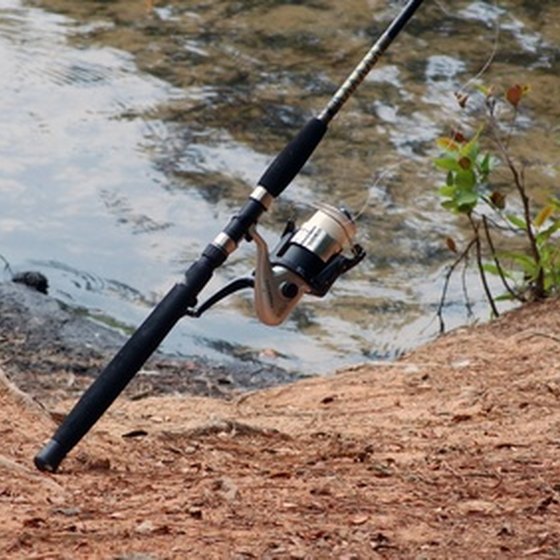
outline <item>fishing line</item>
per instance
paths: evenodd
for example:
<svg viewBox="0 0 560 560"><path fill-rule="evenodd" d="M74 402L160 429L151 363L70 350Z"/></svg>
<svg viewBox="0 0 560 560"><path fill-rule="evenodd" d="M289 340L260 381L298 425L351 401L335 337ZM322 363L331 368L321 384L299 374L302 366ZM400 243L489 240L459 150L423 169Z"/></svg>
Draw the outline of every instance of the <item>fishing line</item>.
<svg viewBox="0 0 560 560"><path fill-rule="evenodd" d="M485 62L477 73L466 81L455 93L456 98L460 101L466 95L470 85L477 81L487 72L494 61L499 47L501 30L500 12L498 0L494 0L493 4L496 17L495 19L493 45L490 54ZM436 4L447 17L456 17L455 13L448 9L442 1L436 0Z"/></svg>
<svg viewBox="0 0 560 560"><path fill-rule="evenodd" d="M402 167L403 163L395 163L386 168L380 173L378 175L374 182L371 186L367 188L367 193L366 198L364 202L359 211L355 212L355 220L357 224L360 219L365 213L369 206L371 202L372 196L372 191L376 189L381 183L385 177L392 173L396 168Z"/></svg>

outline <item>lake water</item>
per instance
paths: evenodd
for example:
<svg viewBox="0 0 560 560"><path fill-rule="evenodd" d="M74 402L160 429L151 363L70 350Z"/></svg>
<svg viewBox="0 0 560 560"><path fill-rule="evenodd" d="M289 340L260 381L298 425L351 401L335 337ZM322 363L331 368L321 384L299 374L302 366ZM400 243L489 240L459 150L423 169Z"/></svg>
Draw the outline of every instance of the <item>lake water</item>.
<svg viewBox="0 0 560 560"><path fill-rule="evenodd" d="M401 2L316 0L306 2L201 0L197 2L126 0L76 2L71 0L0 0L0 253L14 271L36 268L48 275L52 296L100 321L130 332L240 207L270 161L310 116L317 114L395 14ZM221 362L258 359L311 375L367 360L390 359L438 334L436 315L446 267L453 261L444 238L462 239L461 223L441 209L435 188L442 178L432 169L435 141L461 118L454 94L489 60L499 27L497 50L483 81L505 87L520 81L532 85L522 123L528 131L517 147L532 163L531 178L543 194L559 189L560 133L560 4L555 0L537 2L506 0L498 2L426 2L338 117L308 165L262 220L261 233L272 245L289 217L302 221L321 203L346 206L356 212L365 208L358 221L359 241L369 253L366 261L340 280L325 299L307 298L284 325L270 329L255 320L250 293L235 295L197 320L185 319L165 341L164 350L180 355L196 355ZM218 272L203 295L208 295L233 278L251 272L255 259L254 246L245 243ZM451 285L445 316L448 328L468 321L459 280ZM476 274L466 275L476 318L489 318Z"/></svg>

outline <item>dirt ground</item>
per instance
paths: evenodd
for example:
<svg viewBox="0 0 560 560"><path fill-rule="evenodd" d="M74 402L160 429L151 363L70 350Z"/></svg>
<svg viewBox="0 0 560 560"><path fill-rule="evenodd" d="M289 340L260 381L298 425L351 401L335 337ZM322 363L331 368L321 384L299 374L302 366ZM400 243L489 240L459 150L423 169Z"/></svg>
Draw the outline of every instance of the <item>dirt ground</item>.
<svg viewBox="0 0 560 560"><path fill-rule="evenodd" d="M228 400L179 395L120 398L82 442L71 452L56 475L36 472L31 460L72 402L60 387L49 391L45 385L31 398L9 382L10 360L3 364L5 373L0 384L0 432L3 444L0 456L0 558L18 559L264 559L471 558L560 558L560 301L554 301L518 309L487 325L459 329L391 364L371 363L329 376L243 394Z"/></svg>

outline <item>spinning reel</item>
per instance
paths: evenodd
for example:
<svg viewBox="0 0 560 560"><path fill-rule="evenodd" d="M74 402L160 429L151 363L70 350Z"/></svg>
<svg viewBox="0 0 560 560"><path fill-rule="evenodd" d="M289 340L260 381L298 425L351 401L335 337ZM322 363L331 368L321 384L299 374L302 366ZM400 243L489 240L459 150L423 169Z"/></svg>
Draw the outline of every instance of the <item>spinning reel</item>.
<svg viewBox="0 0 560 560"><path fill-rule="evenodd" d="M253 276L236 279L217 292L197 308L188 310L187 315L198 317L212 306L234 292L247 288L254 288L255 296L255 309L257 316L262 323L273 326L283 322L305 294L323 297L341 275L357 265L366 255L362 247L353 241L356 233L356 226L348 210L325 206L318 210L298 229L293 221L288 221L277 246L270 253L266 242L258 232L254 223L246 237L255 242L257 250L257 263ZM349 258L341 253L348 247L351 254Z"/></svg>

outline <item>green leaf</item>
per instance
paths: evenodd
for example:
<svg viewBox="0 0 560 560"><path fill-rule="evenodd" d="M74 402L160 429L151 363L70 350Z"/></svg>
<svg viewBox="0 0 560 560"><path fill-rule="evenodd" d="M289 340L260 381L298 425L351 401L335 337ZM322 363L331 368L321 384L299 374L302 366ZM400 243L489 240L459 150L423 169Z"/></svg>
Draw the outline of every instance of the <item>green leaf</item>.
<svg viewBox="0 0 560 560"><path fill-rule="evenodd" d="M467 170L462 170L456 174L455 182L460 189L465 189L470 190L474 188L476 184L476 176L472 169Z"/></svg>
<svg viewBox="0 0 560 560"><path fill-rule="evenodd" d="M491 263L485 263L487 264L483 264L483 270L491 274L499 276L505 276L503 277L510 279L514 280L513 279L512 275L507 271L503 269L503 268Z"/></svg>
<svg viewBox="0 0 560 560"><path fill-rule="evenodd" d="M506 218L512 225L526 231L527 229L527 225L524 219L512 214L508 214L507 213Z"/></svg>
<svg viewBox="0 0 560 560"><path fill-rule="evenodd" d="M497 302L506 301L510 301L514 299L514 295L508 292L506 292L494 298L494 301Z"/></svg>
<svg viewBox="0 0 560 560"><path fill-rule="evenodd" d="M456 159L452 157L444 157L434 160L434 164L440 169L448 171L460 171L461 167Z"/></svg>
<svg viewBox="0 0 560 560"><path fill-rule="evenodd" d="M485 174L489 174L490 170L490 155L491 154L487 153L481 158L479 157L478 161L477 161L480 171Z"/></svg>
<svg viewBox="0 0 560 560"><path fill-rule="evenodd" d="M559 230L560 230L560 220L555 220L553 224L546 229L536 235L536 240L538 244L544 243L549 240L551 236Z"/></svg>
<svg viewBox="0 0 560 560"><path fill-rule="evenodd" d="M497 167L500 162L500 160L487 152L487 153L479 155L476 161L477 168L479 173L483 176L483 180L486 180L490 173Z"/></svg>
<svg viewBox="0 0 560 560"><path fill-rule="evenodd" d="M461 191L455 199L455 203L459 212L464 213L468 213L472 211L476 205L478 201L478 196L476 192L470 191Z"/></svg>
<svg viewBox="0 0 560 560"><path fill-rule="evenodd" d="M474 87L479 91L485 96L487 97L493 94L493 88L491 87L486 86L482 84L478 84Z"/></svg>
<svg viewBox="0 0 560 560"><path fill-rule="evenodd" d="M454 184L454 175L452 171L450 171L447 173L446 180L446 185L449 186L453 186Z"/></svg>
<svg viewBox="0 0 560 560"><path fill-rule="evenodd" d="M538 272L539 268L532 257L524 254L510 251L506 251L499 254L500 259L508 259L522 268L523 272L531 278L535 278Z"/></svg>
<svg viewBox="0 0 560 560"><path fill-rule="evenodd" d="M441 187L438 191L439 195L445 197L453 198L456 192L456 187L454 186L446 185Z"/></svg>
<svg viewBox="0 0 560 560"><path fill-rule="evenodd" d="M481 127L470 141L462 146L460 150L461 156L467 157L473 161L477 159L480 149L479 137L484 127Z"/></svg>
<svg viewBox="0 0 560 560"><path fill-rule="evenodd" d="M448 210L457 211L459 211L456 202L453 200L446 200L441 203L442 207Z"/></svg>

